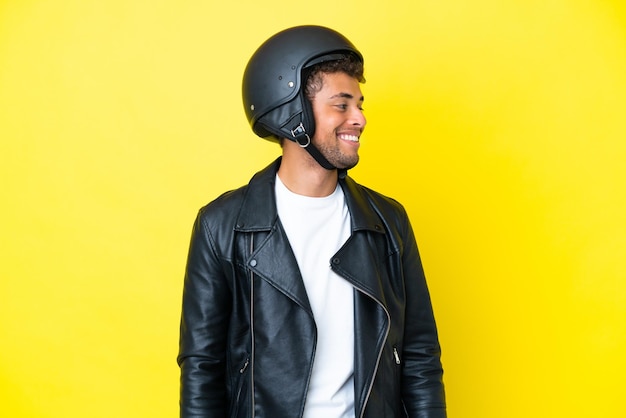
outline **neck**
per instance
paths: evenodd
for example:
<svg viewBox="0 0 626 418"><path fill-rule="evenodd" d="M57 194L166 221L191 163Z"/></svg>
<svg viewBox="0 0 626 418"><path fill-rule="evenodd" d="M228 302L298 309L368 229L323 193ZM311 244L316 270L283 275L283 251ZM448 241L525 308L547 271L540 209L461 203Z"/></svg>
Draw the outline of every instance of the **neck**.
<svg viewBox="0 0 626 418"><path fill-rule="evenodd" d="M283 157L278 171L278 175L287 188L294 193L311 197L323 197L328 196L333 193L337 185L338 177L337 170L328 170L322 167L312 158L308 152L292 141L284 140L283 147Z"/></svg>

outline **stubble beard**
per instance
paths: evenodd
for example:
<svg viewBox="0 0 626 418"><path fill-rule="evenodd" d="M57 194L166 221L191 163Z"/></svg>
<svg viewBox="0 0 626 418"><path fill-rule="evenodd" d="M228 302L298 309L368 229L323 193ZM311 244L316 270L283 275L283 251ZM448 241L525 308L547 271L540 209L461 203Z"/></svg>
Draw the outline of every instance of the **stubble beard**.
<svg viewBox="0 0 626 418"><path fill-rule="evenodd" d="M318 144L314 139L313 144L328 161L334 166L339 169L347 170L351 169L357 165L359 161L359 156L356 152L350 155L343 153L340 149L339 144L335 144L332 146Z"/></svg>

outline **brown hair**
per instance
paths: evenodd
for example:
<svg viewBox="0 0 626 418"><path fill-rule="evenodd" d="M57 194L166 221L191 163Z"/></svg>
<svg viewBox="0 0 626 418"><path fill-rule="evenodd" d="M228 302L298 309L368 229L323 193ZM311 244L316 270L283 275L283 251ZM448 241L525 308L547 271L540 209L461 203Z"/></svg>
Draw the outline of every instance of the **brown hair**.
<svg viewBox="0 0 626 418"><path fill-rule="evenodd" d="M309 70L309 74L306 80L304 91L306 96L310 101L323 88L323 80L322 75L326 74L342 72L356 79L361 83L365 83L363 62L353 55L349 54L338 60L326 61L315 65Z"/></svg>

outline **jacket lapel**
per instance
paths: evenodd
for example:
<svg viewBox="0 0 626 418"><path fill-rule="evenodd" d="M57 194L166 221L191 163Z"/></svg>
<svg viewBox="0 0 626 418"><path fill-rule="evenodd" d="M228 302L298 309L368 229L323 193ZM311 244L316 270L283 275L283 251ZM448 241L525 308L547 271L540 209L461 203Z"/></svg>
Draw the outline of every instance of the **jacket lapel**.
<svg viewBox="0 0 626 418"><path fill-rule="evenodd" d="M269 166L255 175L250 182L237 219L236 230L240 232L252 233L257 232L266 232L257 236L258 242L254 242L252 252L245 261L248 267L257 275L267 281L306 310L312 315L312 312L298 265L292 250L277 214L275 195L275 178L281 159L279 158Z"/></svg>
<svg viewBox="0 0 626 418"><path fill-rule="evenodd" d="M343 189L347 205L350 213L352 225L352 233L349 239L333 258L333 268L357 287L384 306L384 294L382 289L379 268L385 264L381 262L381 257L386 257L386 254L380 254L374 242L374 236L384 236L385 230L381 219L372 206L361 186L357 185L351 178L347 177L340 182Z"/></svg>
<svg viewBox="0 0 626 418"><path fill-rule="evenodd" d="M294 301L313 316L304 284L298 265L285 233L280 225L278 220L275 226L267 237L253 254L248 264L256 274L267 281Z"/></svg>

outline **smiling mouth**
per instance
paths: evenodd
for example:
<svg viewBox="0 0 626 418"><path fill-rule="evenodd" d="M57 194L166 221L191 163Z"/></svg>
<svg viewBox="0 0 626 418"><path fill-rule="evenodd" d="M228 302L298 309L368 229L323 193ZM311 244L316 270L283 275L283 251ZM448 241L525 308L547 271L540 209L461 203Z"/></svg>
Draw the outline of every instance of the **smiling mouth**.
<svg viewBox="0 0 626 418"><path fill-rule="evenodd" d="M347 134L340 134L339 133L338 138L342 140L346 140L352 142L359 142L359 136L355 135Z"/></svg>

